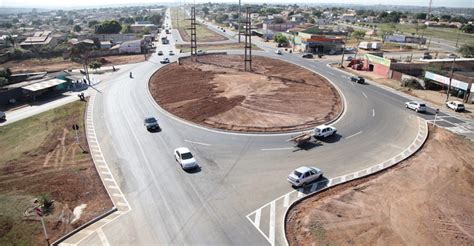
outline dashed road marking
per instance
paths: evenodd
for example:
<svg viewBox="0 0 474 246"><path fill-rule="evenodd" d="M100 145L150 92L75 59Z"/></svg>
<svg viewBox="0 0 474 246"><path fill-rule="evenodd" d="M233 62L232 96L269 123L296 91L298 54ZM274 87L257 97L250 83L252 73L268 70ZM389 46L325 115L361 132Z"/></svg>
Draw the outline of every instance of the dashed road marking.
<svg viewBox="0 0 474 246"><path fill-rule="evenodd" d="M363 92L362 93L365 98L368 98L366 94Z"/></svg>
<svg viewBox="0 0 474 246"><path fill-rule="evenodd" d="M272 201L270 204L270 209L269 234L269 240L271 245L273 246L275 243L275 201Z"/></svg>
<svg viewBox="0 0 474 246"><path fill-rule="evenodd" d="M99 235L100 240L102 243L102 245L106 246L110 246L110 244L107 239L102 229L98 229L97 231L98 237Z"/></svg>
<svg viewBox="0 0 474 246"><path fill-rule="evenodd" d="M362 133L362 131L360 131L347 137L345 138L348 139L349 139Z"/></svg>
<svg viewBox="0 0 474 246"><path fill-rule="evenodd" d="M184 141L189 143L201 145L206 146L211 146L211 144L204 143L200 142L197 142L189 140L184 140Z"/></svg>
<svg viewBox="0 0 474 246"><path fill-rule="evenodd" d="M265 148L260 150L265 151L271 151L286 150L291 150L295 148L291 147L283 147L281 148Z"/></svg>
<svg viewBox="0 0 474 246"><path fill-rule="evenodd" d="M372 112L372 116L375 117L375 109L373 108Z"/></svg>

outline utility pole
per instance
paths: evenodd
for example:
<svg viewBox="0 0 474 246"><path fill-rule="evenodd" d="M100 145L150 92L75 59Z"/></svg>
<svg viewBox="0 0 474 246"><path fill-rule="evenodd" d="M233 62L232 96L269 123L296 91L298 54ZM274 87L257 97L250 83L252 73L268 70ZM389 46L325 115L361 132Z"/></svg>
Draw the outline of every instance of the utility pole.
<svg viewBox="0 0 474 246"><path fill-rule="evenodd" d="M191 29L190 27L191 33L191 42L190 46L191 50L191 59L197 59L197 45L196 26L196 20L195 11L195 7L192 7L191 10L191 19L190 17L191 23Z"/></svg>
<svg viewBox="0 0 474 246"><path fill-rule="evenodd" d="M343 68L344 66L343 67L344 58L346 47L347 40L348 36L348 33L346 33L346 38L345 36L343 51L342 51L341 66L339 67Z"/></svg>
<svg viewBox="0 0 474 246"><path fill-rule="evenodd" d="M246 12L245 32L245 46L244 65L244 70L247 71L251 71L252 69L252 55L251 48L252 50L251 35L252 34L251 27L250 8L251 7L247 7Z"/></svg>
<svg viewBox="0 0 474 246"><path fill-rule="evenodd" d="M447 92L446 103L449 99L450 87L451 87L452 79L454 71L454 68L456 57L454 57L451 68L449 82L447 90Z"/></svg>
<svg viewBox="0 0 474 246"><path fill-rule="evenodd" d="M455 46L457 49L458 46L458 42L460 37L461 31L458 30L458 35L456 40L456 44Z"/></svg>
<svg viewBox="0 0 474 246"><path fill-rule="evenodd" d="M240 33L241 31L241 0L239 0L238 17L238 42L240 45L241 41Z"/></svg>

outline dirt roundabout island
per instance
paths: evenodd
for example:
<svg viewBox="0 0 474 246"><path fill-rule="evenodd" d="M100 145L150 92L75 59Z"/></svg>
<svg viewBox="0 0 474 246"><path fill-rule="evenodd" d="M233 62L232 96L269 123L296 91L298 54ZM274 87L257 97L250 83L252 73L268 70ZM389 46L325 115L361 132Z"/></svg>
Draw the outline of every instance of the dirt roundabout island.
<svg viewBox="0 0 474 246"><path fill-rule="evenodd" d="M280 60L256 56L253 57L253 72L243 72L243 56L235 55L207 55L199 57L196 63L187 58L181 59L181 65L174 63L165 66L152 76L149 87L152 95L159 105L169 112L183 119L209 127L235 131L254 132L276 132L306 129L335 119L343 109L340 95L331 83L321 76L301 67Z"/></svg>

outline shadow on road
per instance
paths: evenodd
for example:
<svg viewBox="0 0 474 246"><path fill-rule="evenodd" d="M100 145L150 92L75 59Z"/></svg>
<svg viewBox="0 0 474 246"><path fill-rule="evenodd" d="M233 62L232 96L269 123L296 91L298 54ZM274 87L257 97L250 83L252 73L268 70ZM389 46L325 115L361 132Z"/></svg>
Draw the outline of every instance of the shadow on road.
<svg viewBox="0 0 474 246"><path fill-rule="evenodd" d="M324 143L334 143L339 141L342 137L342 136L336 133L337 134L334 134L325 138L318 138L316 139Z"/></svg>
<svg viewBox="0 0 474 246"><path fill-rule="evenodd" d="M307 151L312 149L318 146L319 146L323 145L318 142L310 141L308 142L302 143L296 146L296 149L292 151L295 152L303 150Z"/></svg>
<svg viewBox="0 0 474 246"><path fill-rule="evenodd" d="M316 180L302 187L298 187L292 186L292 188L301 192L305 194L309 194L320 190L328 186L329 181L330 180L323 176ZM316 185L316 189L313 189L313 186Z"/></svg>
<svg viewBox="0 0 474 246"><path fill-rule="evenodd" d="M199 173L201 171L201 167L199 166L196 167L196 168L185 170L186 173L192 174Z"/></svg>

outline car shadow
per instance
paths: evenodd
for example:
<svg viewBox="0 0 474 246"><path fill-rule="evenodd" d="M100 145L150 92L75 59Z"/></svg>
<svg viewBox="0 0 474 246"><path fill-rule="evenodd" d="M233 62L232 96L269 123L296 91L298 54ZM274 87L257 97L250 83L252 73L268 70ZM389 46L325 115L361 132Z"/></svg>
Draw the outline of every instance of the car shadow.
<svg viewBox="0 0 474 246"><path fill-rule="evenodd" d="M292 151L295 152L300 151L302 150L307 151L312 149L318 146L319 146L323 145L317 141L309 141L304 143L296 145L296 149Z"/></svg>
<svg viewBox="0 0 474 246"><path fill-rule="evenodd" d="M186 173L193 174L201 172L201 168L202 167L198 166L196 168L184 170Z"/></svg>
<svg viewBox="0 0 474 246"><path fill-rule="evenodd" d="M318 138L316 139L324 143L334 143L339 141L342 137L340 134L336 133L337 134L334 134L325 138Z"/></svg>
<svg viewBox="0 0 474 246"><path fill-rule="evenodd" d="M306 195L318 191L327 187L329 183L329 179L323 176L318 179L302 187L298 187L292 186L292 188L301 192ZM316 187L314 190L313 186L316 185Z"/></svg>
<svg viewBox="0 0 474 246"><path fill-rule="evenodd" d="M162 131L161 127L159 127L155 129L147 128L147 131L153 133L157 133Z"/></svg>

